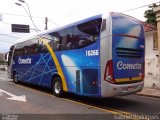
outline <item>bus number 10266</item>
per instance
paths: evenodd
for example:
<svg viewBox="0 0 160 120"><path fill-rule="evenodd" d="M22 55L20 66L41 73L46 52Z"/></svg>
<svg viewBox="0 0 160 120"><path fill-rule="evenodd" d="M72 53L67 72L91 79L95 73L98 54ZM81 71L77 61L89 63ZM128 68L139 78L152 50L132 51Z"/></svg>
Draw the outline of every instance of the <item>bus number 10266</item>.
<svg viewBox="0 0 160 120"><path fill-rule="evenodd" d="M86 52L86 56L98 56L99 54L99 50L87 50Z"/></svg>

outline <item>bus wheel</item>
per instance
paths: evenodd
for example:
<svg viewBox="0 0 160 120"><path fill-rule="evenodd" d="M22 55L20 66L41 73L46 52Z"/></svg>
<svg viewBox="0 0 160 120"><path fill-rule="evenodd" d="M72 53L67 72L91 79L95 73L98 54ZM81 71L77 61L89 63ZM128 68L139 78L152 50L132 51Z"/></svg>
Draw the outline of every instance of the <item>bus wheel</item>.
<svg viewBox="0 0 160 120"><path fill-rule="evenodd" d="M52 86L53 94L58 97L62 97L63 95L63 91L62 82L60 77L56 77L53 79Z"/></svg>
<svg viewBox="0 0 160 120"><path fill-rule="evenodd" d="M14 83L18 83L18 77L15 71L13 74L13 81Z"/></svg>

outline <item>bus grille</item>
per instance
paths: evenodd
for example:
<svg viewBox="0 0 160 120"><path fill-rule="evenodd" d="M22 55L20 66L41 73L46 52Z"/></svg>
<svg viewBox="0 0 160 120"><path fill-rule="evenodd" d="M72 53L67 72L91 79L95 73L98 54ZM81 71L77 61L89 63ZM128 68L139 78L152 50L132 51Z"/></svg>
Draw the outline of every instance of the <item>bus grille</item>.
<svg viewBox="0 0 160 120"><path fill-rule="evenodd" d="M136 49L126 48L122 48L118 47L117 49L116 47L116 51L117 57L121 57L130 58L141 58L142 56L142 50Z"/></svg>

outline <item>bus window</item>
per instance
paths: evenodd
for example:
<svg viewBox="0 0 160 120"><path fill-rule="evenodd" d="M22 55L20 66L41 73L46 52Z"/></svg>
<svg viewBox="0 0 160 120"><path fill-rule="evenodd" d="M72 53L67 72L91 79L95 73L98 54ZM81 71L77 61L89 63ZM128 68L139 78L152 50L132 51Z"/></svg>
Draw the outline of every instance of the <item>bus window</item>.
<svg viewBox="0 0 160 120"><path fill-rule="evenodd" d="M38 54L36 53L40 52L40 47L39 42L37 38L32 38L34 39L31 39L27 41L25 41L24 52L25 55L34 54Z"/></svg>
<svg viewBox="0 0 160 120"><path fill-rule="evenodd" d="M73 43L76 45L76 48L81 48L89 45L97 41L97 40L99 36L101 24L102 19L100 18L95 20L94 20L84 23L78 25L74 27L74 35L76 39L77 40Z"/></svg>
<svg viewBox="0 0 160 120"><path fill-rule="evenodd" d="M14 54L14 56L17 56L24 55L24 49L22 48L16 48Z"/></svg>
<svg viewBox="0 0 160 120"><path fill-rule="evenodd" d="M94 36L95 36L99 35L101 24L102 19L100 18L95 20L94 20L81 24L77 26L78 30L79 30L84 33L87 34Z"/></svg>
<svg viewBox="0 0 160 120"><path fill-rule="evenodd" d="M71 47L72 43L72 38L73 28L71 28L73 27L69 28L56 32L50 33L50 34L52 37L53 38L52 41L49 42L50 46L52 46L53 50L58 51L67 50L72 49L72 45Z"/></svg>
<svg viewBox="0 0 160 120"><path fill-rule="evenodd" d="M103 32L106 28L106 19L103 19L103 20L101 28L101 32Z"/></svg>
<svg viewBox="0 0 160 120"><path fill-rule="evenodd" d="M8 54L8 66L11 64L11 61L14 49L14 47L16 46L12 45ZM7 56L7 54L5 55ZM7 58L7 57L6 57L6 58Z"/></svg>
<svg viewBox="0 0 160 120"><path fill-rule="evenodd" d="M10 65L13 52L12 50L11 50L8 55L8 67Z"/></svg>
<svg viewBox="0 0 160 120"><path fill-rule="evenodd" d="M54 51L59 51L60 49L60 42L62 38L60 34L60 32L53 32L48 35L48 37L49 35L51 39L50 40L52 41L49 41L49 45L51 46Z"/></svg>

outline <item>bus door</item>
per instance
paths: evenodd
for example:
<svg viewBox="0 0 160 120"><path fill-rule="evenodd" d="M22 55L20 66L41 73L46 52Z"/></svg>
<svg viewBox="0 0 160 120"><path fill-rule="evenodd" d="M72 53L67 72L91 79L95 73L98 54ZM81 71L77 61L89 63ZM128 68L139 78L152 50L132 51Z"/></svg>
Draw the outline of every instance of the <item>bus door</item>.
<svg viewBox="0 0 160 120"><path fill-rule="evenodd" d="M76 70L76 92L79 93L80 93L80 70Z"/></svg>

